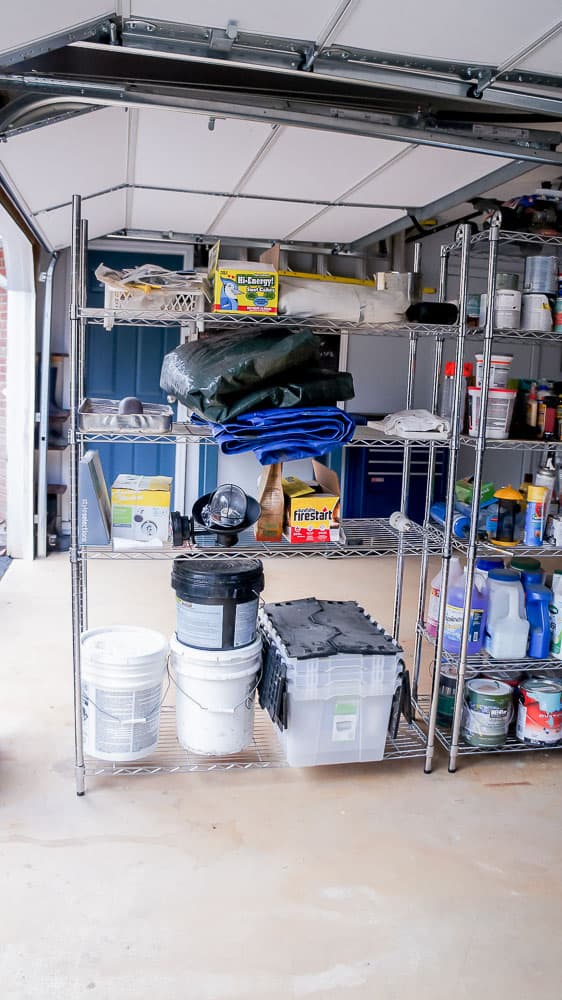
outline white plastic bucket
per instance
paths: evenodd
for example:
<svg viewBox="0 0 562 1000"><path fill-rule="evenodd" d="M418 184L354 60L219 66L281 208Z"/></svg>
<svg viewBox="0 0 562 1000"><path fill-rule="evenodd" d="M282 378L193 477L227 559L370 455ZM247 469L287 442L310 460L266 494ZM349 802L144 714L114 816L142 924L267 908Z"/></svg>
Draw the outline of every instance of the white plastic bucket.
<svg viewBox="0 0 562 1000"><path fill-rule="evenodd" d="M494 301L494 327L497 329L518 329L520 322L522 299L521 293L517 290L507 289L503 288L496 291ZM481 296L480 303L480 310L479 325L484 328L487 316L487 305L488 297L486 292Z"/></svg>
<svg viewBox="0 0 562 1000"><path fill-rule="evenodd" d="M489 387L505 389L509 378L513 356L506 354L492 354L491 358ZM475 356L476 362L476 387L480 388L482 384L483 370L483 354L478 352Z"/></svg>
<svg viewBox="0 0 562 1000"><path fill-rule="evenodd" d="M496 439L508 439L516 395L516 390L493 388L489 389L486 425L486 437ZM468 391L469 399L469 436L477 437L479 430L481 403L481 389L476 387L469 387Z"/></svg>
<svg viewBox="0 0 562 1000"><path fill-rule="evenodd" d="M168 643L163 635L149 629L125 626L112 626L85 631L81 638L82 662L82 702L84 751L90 755L103 760L134 761L143 758L153 750L158 742L163 679L168 655Z"/></svg>
<svg viewBox="0 0 562 1000"><path fill-rule="evenodd" d="M260 637L248 646L235 650L201 650L181 644L174 635L171 640L171 661L172 675L176 688L176 715L178 740L184 748L199 754L216 756L238 753L252 741L254 714L254 696L262 660L262 642Z"/></svg>
<svg viewBox="0 0 562 1000"><path fill-rule="evenodd" d="M546 294L538 293L529 293L522 296L521 331L549 332L552 328L552 311L549 299Z"/></svg>

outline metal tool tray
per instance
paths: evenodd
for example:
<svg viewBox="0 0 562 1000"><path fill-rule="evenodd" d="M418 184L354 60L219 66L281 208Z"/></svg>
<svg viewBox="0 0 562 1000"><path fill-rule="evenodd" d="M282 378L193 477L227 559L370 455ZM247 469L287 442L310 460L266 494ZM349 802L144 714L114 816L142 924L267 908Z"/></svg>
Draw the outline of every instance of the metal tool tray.
<svg viewBox="0 0 562 1000"><path fill-rule="evenodd" d="M115 400L95 398L86 398L79 409L79 429L90 432L137 430L147 433L161 434L169 432L172 428L173 412L171 407L167 405L148 403L143 403L143 414L118 414L119 400Z"/></svg>

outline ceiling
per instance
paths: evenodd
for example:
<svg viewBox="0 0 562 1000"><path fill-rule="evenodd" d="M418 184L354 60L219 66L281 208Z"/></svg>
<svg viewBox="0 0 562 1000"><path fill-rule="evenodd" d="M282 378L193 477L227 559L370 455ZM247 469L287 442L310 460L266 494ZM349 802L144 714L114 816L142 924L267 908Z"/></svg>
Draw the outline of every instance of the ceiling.
<svg viewBox="0 0 562 1000"><path fill-rule="evenodd" d="M116 5L103 0L35 0L12 8L4 19L0 48L4 100L0 171L5 187L51 249L70 243L70 203L73 192L82 195L91 238L122 230L349 246L372 241L438 209L449 214L475 196L506 185L518 194L537 183L562 176L562 156L552 151L557 135L541 146L513 130L529 111L522 99L542 91L541 128L561 94L551 78L562 64L562 29L559 0L536 0L530 25L527 5L518 0L475 0L456 11L454 31L450 28L450 3L432 0L431 7L407 0L378 14L369 0L286 0L283 4L250 0L134 0ZM484 110L502 122L497 132L471 123L482 114L483 100L511 103L508 123L494 103ZM514 72L529 73L523 97L511 81ZM369 74L385 74L380 86ZM470 93L482 86L478 101Z"/></svg>

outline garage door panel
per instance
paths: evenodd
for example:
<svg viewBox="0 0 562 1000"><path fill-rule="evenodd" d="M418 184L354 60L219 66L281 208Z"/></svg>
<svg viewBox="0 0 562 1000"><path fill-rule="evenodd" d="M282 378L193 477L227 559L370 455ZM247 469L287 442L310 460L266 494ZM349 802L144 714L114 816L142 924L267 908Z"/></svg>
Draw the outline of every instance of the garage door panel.
<svg viewBox="0 0 562 1000"><path fill-rule="evenodd" d="M83 24L115 13L116 5L105 0L42 0L29 0L21 4L7 3L3 14L0 36L0 62L1 54L33 46L46 39L76 28Z"/></svg>
<svg viewBox="0 0 562 1000"><path fill-rule="evenodd" d="M99 197L86 200L82 206L83 217L88 220L88 235L90 240L103 236L110 232L124 228L125 224L125 209L126 197L124 191L115 191ZM71 205L48 212L40 212L35 216L35 220L53 247L57 250L71 244Z"/></svg>
<svg viewBox="0 0 562 1000"><path fill-rule="evenodd" d="M136 190L131 195L131 208L129 226L135 229L148 229L157 232L169 232L204 233L225 203L224 198L157 191Z"/></svg>
<svg viewBox="0 0 562 1000"><path fill-rule="evenodd" d="M161 0L157 3L152 0L132 0L132 15L186 24L193 24L225 28L230 19L236 21L240 31L300 39L315 39L338 6L336 0L288 0L280 4L269 0L259 3L254 0L208 0L203 4L194 0Z"/></svg>
<svg viewBox="0 0 562 1000"><path fill-rule="evenodd" d="M353 241L382 228L404 216L404 212L385 209L367 209L345 206L336 206L327 210L318 217L291 234L296 240L308 240L316 242L338 242L345 243Z"/></svg>
<svg viewBox="0 0 562 1000"><path fill-rule="evenodd" d="M213 130L209 129L209 116L155 110L144 110L139 113L135 158L135 182L142 184L220 192L232 190L271 134L272 126L264 124L232 119L216 119Z"/></svg>

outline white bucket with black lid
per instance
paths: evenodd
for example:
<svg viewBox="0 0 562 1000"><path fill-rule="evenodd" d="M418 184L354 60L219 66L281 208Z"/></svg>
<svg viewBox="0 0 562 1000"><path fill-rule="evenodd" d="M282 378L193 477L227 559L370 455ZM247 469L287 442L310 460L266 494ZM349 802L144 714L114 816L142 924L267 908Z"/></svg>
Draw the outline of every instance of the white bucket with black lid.
<svg viewBox="0 0 562 1000"><path fill-rule="evenodd" d="M204 650L227 650L250 645L256 638L259 597L264 588L263 564L257 559L232 560L188 559L178 557L174 562L171 580L176 593L176 632L178 640L185 645Z"/></svg>

